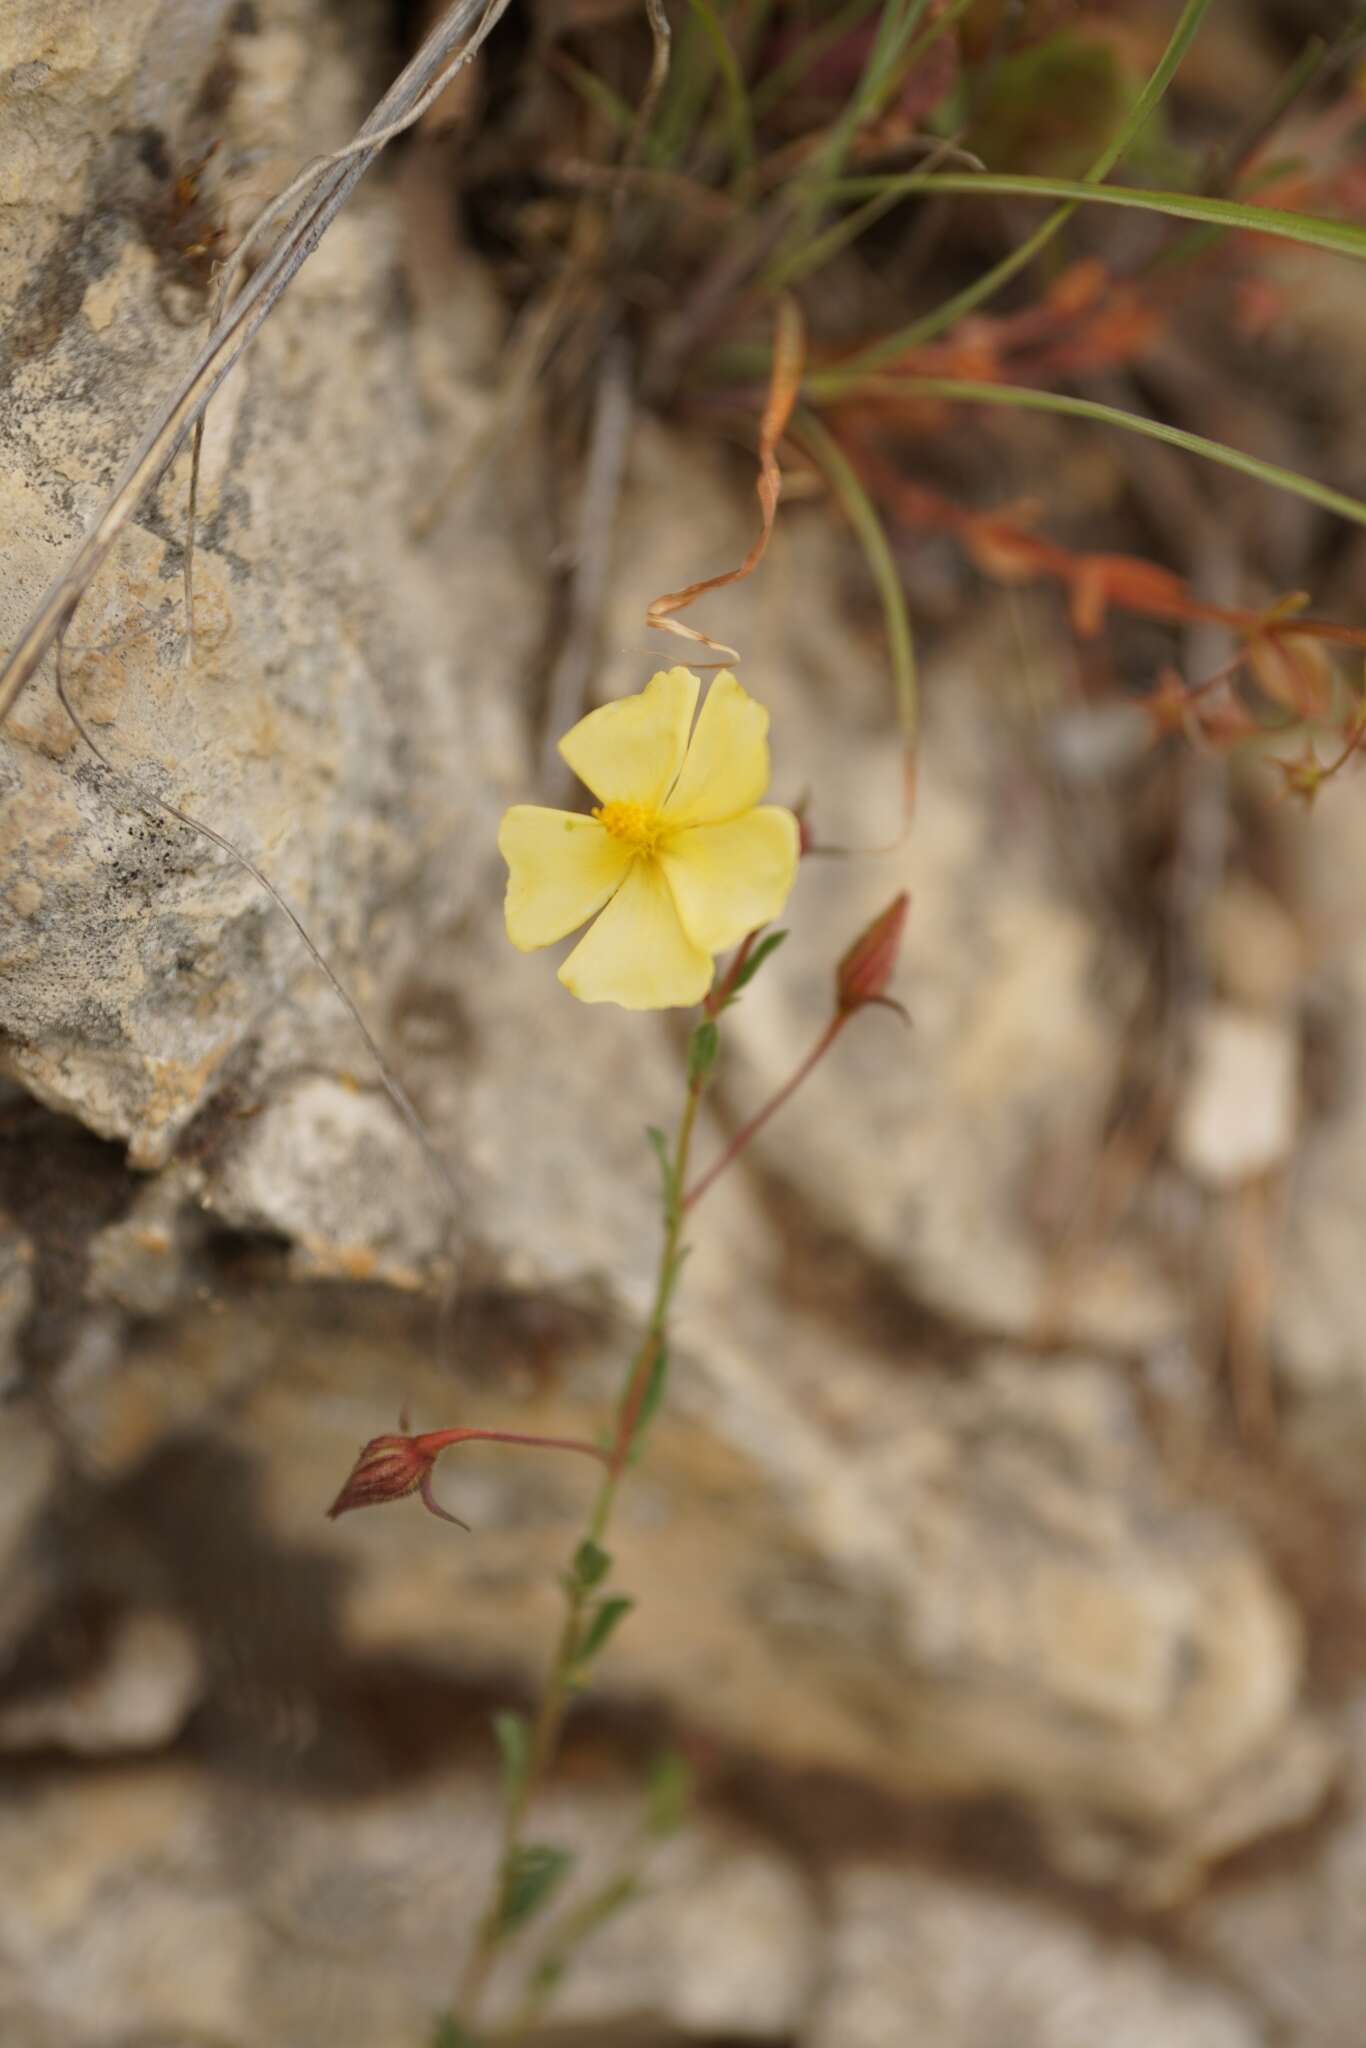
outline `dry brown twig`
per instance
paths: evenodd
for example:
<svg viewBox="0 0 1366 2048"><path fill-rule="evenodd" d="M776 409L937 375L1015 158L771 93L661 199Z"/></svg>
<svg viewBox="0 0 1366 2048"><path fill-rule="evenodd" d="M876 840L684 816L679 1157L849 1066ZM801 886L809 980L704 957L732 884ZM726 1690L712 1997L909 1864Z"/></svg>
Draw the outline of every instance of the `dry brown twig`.
<svg viewBox="0 0 1366 2048"><path fill-rule="evenodd" d="M69 563L44 594L0 671L0 724L6 717L70 620L125 525L165 473L210 399L249 345L279 298L385 144L415 121L474 52L510 0L452 0L429 36L346 148L307 167L264 212L245 239L244 249L263 225L302 192L307 195L267 257L227 303L194 363L156 416L115 483L105 507Z"/></svg>
<svg viewBox="0 0 1366 2048"><path fill-rule="evenodd" d="M776 452L786 430L801 383L806 353L805 327L797 302L786 294L778 300L770 385L759 428L759 473L756 486L761 508L761 528L743 561L735 568L694 582L681 589L658 596L647 606L646 627L666 631L698 643L721 655L724 661L738 661L739 653L671 616L695 602L698 597L749 577L762 559L771 537L782 487L782 478Z"/></svg>

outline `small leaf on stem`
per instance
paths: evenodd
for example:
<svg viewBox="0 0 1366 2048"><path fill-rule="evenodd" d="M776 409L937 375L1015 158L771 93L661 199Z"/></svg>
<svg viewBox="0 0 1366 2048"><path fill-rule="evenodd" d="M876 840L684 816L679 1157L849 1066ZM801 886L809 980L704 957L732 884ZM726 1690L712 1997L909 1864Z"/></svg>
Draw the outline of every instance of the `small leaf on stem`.
<svg viewBox="0 0 1366 2048"><path fill-rule="evenodd" d="M647 1828L655 1836L666 1836L676 1832L682 1825L693 1797L693 1772L684 1757L676 1750L666 1750L653 1762L647 1784Z"/></svg>
<svg viewBox="0 0 1366 2048"><path fill-rule="evenodd" d="M671 1203L674 1193L674 1169L668 1139L664 1131L654 1125L646 1128L646 1136L656 1156L660 1171L663 1197L666 1207Z"/></svg>
<svg viewBox="0 0 1366 2048"><path fill-rule="evenodd" d="M573 1861L571 1853L555 1845L530 1843L520 1845L513 1851L504 1875L498 1915L498 1931L502 1937L513 1933L545 1907L568 1873Z"/></svg>
<svg viewBox="0 0 1366 2048"><path fill-rule="evenodd" d="M530 1728L525 1715L506 1709L493 1714L493 1726L501 1756L504 1800L510 1805L514 1803L525 1781L531 1754Z"/></svg>
<svg viewBox="0 0 1366 2048"><path fill-rule="evenodd" d="M635 1605L634 1599L624 1596L614 1596L602 1601L594 1610L576 1653L576 1661L580 1667L585 1666L601 1652L618 1625Z"/></svg>
<svg viewBox="0 0 1366 2048"><path fill-rule="evenodd" d="M590 1590L602 1582L610 1570L612 1561L610 1554L590 1538L584 1540L575 1552L573 1574L576 1585L584 1591Z"/></svg>
<svg viewBox="0 0 1366 2048"><path fill-rule="evenodd" d="M661 1403L666 1386L669 1367L669 1356L667 1346L662 1340L658 1345L651 1363L650 1371L635 1419L629 1455L632 1460L640 1454L648 1428Z"/></svg>
<svg viewBox="0 0 1366 2048"><path fill-rule="evenodd" d="M719 1031L714 1021L706 1018L694 1028L689 1041L687 1063L687 1079L689 1087L696 1087L706 1080L716 1059L719 1048Z"/></svg>
<svg viewBox="0 0 1366 2048"><path fill-rule="evenodd" d="M727 1005L736 1000L739 994L752 980L762 965L784 942L789 935L787 929L779 929L768 934L758 942L736 973L727 996Z"/></svg>

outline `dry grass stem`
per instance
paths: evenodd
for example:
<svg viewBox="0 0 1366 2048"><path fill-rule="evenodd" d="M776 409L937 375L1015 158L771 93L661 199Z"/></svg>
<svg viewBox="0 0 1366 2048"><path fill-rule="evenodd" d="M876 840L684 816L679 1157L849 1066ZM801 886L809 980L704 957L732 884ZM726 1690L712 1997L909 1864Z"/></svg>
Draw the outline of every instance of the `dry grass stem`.
<svg viewBox="0 0 1366 2048"><path fill-rule="evenodd" d="M67 626L122 529L167 470L190 430L386 142L413 122L477 47L479 33L461 46L470 24L484 10L481 30L486 34L509 0L455 0L345 150L302 172L256 223L247 240L300 188L309 194L263 263L228 303L181 384L162 407L122 471L101 514L68 565L52 583L27 622L0 673L0 724L4 721L61 632Z"/></svg>

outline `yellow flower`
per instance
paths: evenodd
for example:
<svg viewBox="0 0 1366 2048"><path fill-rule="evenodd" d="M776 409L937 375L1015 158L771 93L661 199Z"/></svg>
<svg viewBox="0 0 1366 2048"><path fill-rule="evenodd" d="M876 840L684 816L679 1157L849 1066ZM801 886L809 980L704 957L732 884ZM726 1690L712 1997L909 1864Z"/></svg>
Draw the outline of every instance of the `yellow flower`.
<svg viewBox="0 0 1366 2048"><path fill-rule="evenodd" d="M643 1010L699 1003L712 984L715 955L779 913L792 887L798 859L798 822L787 809L758 805L769 781L768 716L728 671L715 677L693 729L700 682L688 669L678 667L655 675L640 694L594 709L558 743L563 758L599 801L591 816L526 805L514 806L504 815L497 844L510 869L505 910L509 939L523 952L545 947L597 919L558 971L561 982L579 999Z"/></svg>

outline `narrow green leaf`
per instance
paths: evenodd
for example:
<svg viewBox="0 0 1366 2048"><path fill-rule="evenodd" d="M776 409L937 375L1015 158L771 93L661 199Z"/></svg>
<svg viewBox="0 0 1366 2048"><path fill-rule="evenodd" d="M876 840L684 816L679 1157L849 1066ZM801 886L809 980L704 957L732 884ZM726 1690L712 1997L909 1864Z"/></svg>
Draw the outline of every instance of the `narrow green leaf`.
<svg viewBox="0 0 1366 2048"><path fill-rule="evenodd" d="M646 1825L655 1836L666 1836L676 1832L682 1825L692 1801L694 1781L691 1768L679 1752L670 1749L662 1753L652 1764L647 1784L647 1804Z"/></svg>
<svg viewBox="0 0 1366 2048"><path fill-rule="evenodd" d="M518 1846L505 1871L499 1905L498 1930L501 1937L514 1933L545 1907L570 1870L573 1860L571 1853L555 1845L531 1843Z"/></svg>
<svg viewBox="0 0 1366 2048"><path fill-rule="evenodd" d="M673 1199L674 1187L674 1172L668 1137L662 1129L650 1125L646 1130L646 1137L656 1157L661 1177L663 1199L667 1207Z"/></svg>
<svg viewBox="0 0 1366 2048"><path fill-rule="evenodd" d="M600 1584L610 1571L612 1560L608 1552L590 1538L582 1542L575 1553L573 1569L575 1581L582 1590L587 1591Z"/></svg>
<svg viewBox="0 0 1366 2048"><path fill-rule="evenodd" d="M775 292L790 288L827 264L846 246L855 240L896 205L905 194L897 191L871 197L853 213L843 215L826 229L774 257L761 275L764 290ZM829 196L833 199L840 197L840 187L833 187Z"/></svg>
<svg viewBox="0 0 1366 2048"><path fill-rule="evenodd" d="M613 1915L635 1899L640 1894L641 1882L638 1873L629 1870L609 1879L587 1903L578 1918L578 1926L585 1933L597 1930Z"/></svg>
<svg viewBox="0 0 1366 2048"><path fill-rule="evenodd" d="M531 1745L530 1727L525 1715L509 1710L500 1710L493 1715L493 1726L501 1757L504 1799L510 1804L515 1801L525 1780L530 1759Z"/></svg>
<svg viewBox="0 0 1366 2048"><path fill-rule="evenodd" d="M711 0L690 0L694 11L700 21L721 78L725 98L730 136L733 186L742 191L752 172L755 150L752 118L747 88L737 58Z"/></svg>
<svg viewBox="0 0 1366 2048"><path fill-rule="evenodd" d="M1191 432L1095 401L1065 394L1019 386L933 378L855 378L846 383L842 371L812 378L823 395L834 395L829 385L835 381L842 396L852 389L868 394L933 397L1065 415L1124 429L1170 445L1297 496L1358 525L1366 525L1366 504L1305 476Z"/></svg>
<svg viewBox="0 0 1366 2048"><path fill-rule="evenodd" d="M636 1419L629 1457L633 1461L640 1455L648 1429L661 1404L667 1383L669 1360L667 1345L661 1341L656 1351Z"/></svg>
<svg viewBox="0 0 1366 2048"><path fill-rule="evenodd" d="M532 1970L528 1982L528 1997L517 2016L520 2023L526 2026L537 2017L559 1985L575 1953L584 1942L640 1893L641 1883L637 1872L630 1869L609 1879L569 1914Z"/></svg>
<svg viewBox="0 0 1366 2048"><path fill-rule="evenodd" d="M576 1661L581 1665L586 1665L601 1652L619 1624L635 1605L634 1599L624 1596L614 1596L604 1600L595 1608L576 1654Z"/></svg>
<svg viewBox="0 0 1366 2048"><path fill-rule="evenodd" d="M841 42L880 1L876 0L846 0L846 4L806 35L789 56L770 68L763 79L755 79L750 106L756 118L760 118L780 103L787 93L826 52Z"/></svg>
<svg viewBox="0 0 1366 2048"><path fill-rule="evenodd" d="M720 1043L718 1027L712 1019L705 1019L694 1028L689 1041L687 1061L687 1080L690 1087L698 1085L707 1078L716 1060Z"/></svg>
<svg viewBox="0 0 1366 2048"><path fill-rule="evenodd" d="M567 81L592 106L607 119L618 133L629 136L634 124L634 111L604 80L572 58L560 47L555 54L556 66Z"/></svg>
<svg viewBox="0 0 1366 2048"><path fill-rule="evenodd" d="M727 1003L735 1001L739 994L752 980L766 960L784 943L789 934L786 929L779 929L764 936L753 949L735 978Z"/></svg>
<svg viewBox="0 0 1366 2048"><path fill-rule="evenodd" d="M919 708L918 678L911 624L901 579L880 519L851 461L811 411L801 408L793 424L794 437L804 442L834 487L862 547L882 603L898 713L907 760L913 758L918 732ZM807 388L814 390L821 379L808 379Z"/></svg>
<svg viewBox="0 0 1366 2048"><path fill-rule="evenodd" d="M835 196L848 199L905 196L926 192L1066 199L1074 204L1118 207L1204 223L1224 229L1255 232L1319 248L1360 261L1366 261L1366 229L1357 224L1214 197L1044 177L987 173L938 172L879 178L863 177L841 180L834 189Z"/></svg>

